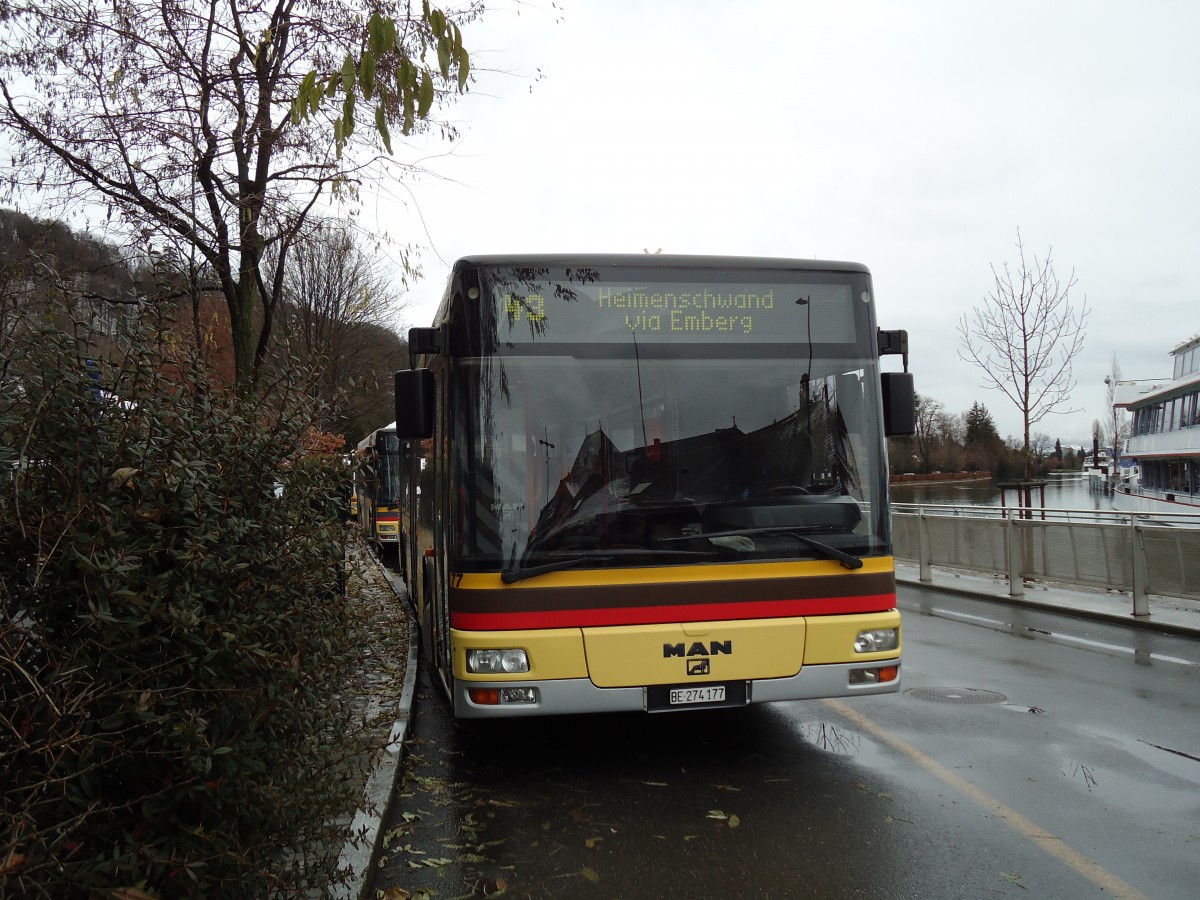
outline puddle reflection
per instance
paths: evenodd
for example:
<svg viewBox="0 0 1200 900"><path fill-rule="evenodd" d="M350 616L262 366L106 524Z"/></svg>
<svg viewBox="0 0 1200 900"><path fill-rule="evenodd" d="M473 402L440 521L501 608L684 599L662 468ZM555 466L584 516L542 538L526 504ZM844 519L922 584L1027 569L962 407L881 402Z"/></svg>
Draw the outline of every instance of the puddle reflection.
<svg viewBox="0 0 1200 900"><path fill-rule="evenodd" d="M819 749L842 756L858 756L861 751L862 736L857 733L839 726L823 722L803 722L798 724L798 731L806 742Z"/></svg>

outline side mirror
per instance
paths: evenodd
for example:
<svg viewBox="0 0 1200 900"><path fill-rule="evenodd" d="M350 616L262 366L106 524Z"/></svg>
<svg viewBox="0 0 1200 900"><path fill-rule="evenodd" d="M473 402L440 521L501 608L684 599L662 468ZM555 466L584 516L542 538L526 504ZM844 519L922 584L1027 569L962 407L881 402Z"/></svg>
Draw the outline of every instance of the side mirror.
<svg viewBox="0 0 1200 900"><path fill-rule="evenodd" d="M394 372L395 394L395 416L397 436L403 440L421 440L431 437L434 430L435 408L435 379L430 369L411 369Z"/></svg>
<svg viewBox="0 0 1200 900"><path fill-rule="evenodd" d="M916 429L914 381L911 373L881 373L881 380L884 426L884 432L886 437L900 437L913 435Z"/></svg>

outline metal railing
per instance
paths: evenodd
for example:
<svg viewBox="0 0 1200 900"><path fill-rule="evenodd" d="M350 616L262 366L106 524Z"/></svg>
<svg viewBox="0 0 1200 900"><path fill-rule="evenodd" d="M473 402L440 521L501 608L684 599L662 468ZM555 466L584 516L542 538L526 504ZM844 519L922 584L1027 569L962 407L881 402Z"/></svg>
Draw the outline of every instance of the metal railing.
<svg viewBox="0 0 1200 900"><path fill-rule="evenodd" d="M1023 509L925 504L894 504L893 509L893 540L895 557L919 563L921 581L931 581L934 566L1006 576L1012 597L1023 597L1025 581L1038 580L1131 593L1134 616L1149 616L1149 594L1200 600L1200 515L1172 514L1169 521L1153 514L1089 510ZM1171 524L1189 520L1189 525Z"/></svg>

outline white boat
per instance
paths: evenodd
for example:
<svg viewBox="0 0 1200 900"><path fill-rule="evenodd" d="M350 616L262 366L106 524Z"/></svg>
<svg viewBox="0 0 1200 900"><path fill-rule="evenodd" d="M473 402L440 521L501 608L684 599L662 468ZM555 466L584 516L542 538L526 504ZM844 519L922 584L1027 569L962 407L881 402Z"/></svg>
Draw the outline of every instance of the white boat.
<svg viewBox="0 0 1200 900"><path fill-rule="evenodd" d="M1091 489L1096 490L1107 489L1113 471L1112 460L1107 449L1099 448L1092 451L1085 456L1082 471L1083 476L1088 479Z"/></svg>
<svg viewBox="0 0 1200 900"><path fill-rule="evenodd" d="M1114 407L1127 409L1131 415L1130 438L1121 462L1124 467L1127 459L1138 470L1136 479L1117 484L1113 493L1113 507L1121 511L1184 515L1177 523L1200 525L1200 334L1182 342L1169 352L1174 361L1172 377L1166 381L1117 381L1114 393Z"/></svg>
<svg viewBox="0 0 1200 900"><path fill-rule="evenodd" d="M1088 480L1090 491L1111 494L1123 488L1137 488L1140 473L1136 459L1123 454L1115 461L1106 449L1099 449L1085 455L1082 470L1083 479Z"/></svg>

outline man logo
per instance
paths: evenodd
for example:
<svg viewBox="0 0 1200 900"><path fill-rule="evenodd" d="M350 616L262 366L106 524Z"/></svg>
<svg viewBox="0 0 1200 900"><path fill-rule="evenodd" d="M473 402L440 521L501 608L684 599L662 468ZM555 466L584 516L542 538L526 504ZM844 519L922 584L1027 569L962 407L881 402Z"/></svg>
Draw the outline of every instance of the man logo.
<svg viewBox="0 0 1200 900"><path fill-rule="evenodd" d="M703 643L698 641L688 646L682 643L663 645L663 658L680 657L705 657L732 654L732 640L724 641L710 641L707 646Z"/></svg>
<svg viewBox="0 0 1200 900"><path fill-rule="evenodd" d="M710 675L710 660L706 656L705 658L691 659L687 661L687 675L691 676L702 675Z"/></svg>

